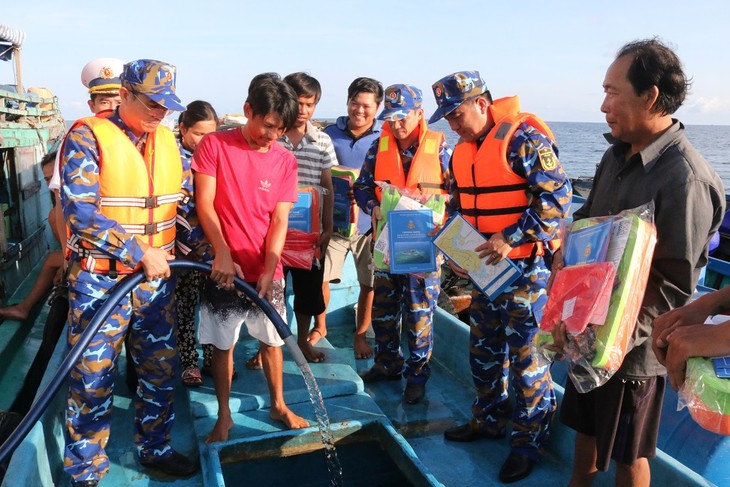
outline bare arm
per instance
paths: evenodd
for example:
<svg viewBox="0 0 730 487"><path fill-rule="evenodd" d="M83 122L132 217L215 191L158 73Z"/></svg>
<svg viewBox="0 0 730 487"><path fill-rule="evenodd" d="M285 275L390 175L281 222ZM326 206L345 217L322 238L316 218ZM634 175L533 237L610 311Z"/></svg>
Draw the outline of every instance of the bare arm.
<svg viewBox="0 0 730 487"><path fill-rule="evenodd" d="M60 190L53 190L55 194L55 204L51 213L53 219L49 223L54 236L57 240L63 249L65 249L66 243L66 226L62 208L60 202Z"/></svg>
<svg viewBox="0 0 730 487"><path fill-rule="evenodd" d="M278 202L274 210L266 237L266 243L264 269L262 274L257 284L257 288L260 297L271 299L271 294L273 283L273 278L282 253L286 237L289 213L292 206L292 202Z"/></svg>
<svg viewBox="0 0 730 487"><path fill-rule="evenodd" d="M214 203L217 185L215 177L196 172L195 177L195 189L197 213L205 234L213 247L215 255L212 268L211 277L218 285L225 289L233 289L233 280L236 270L231 256L230 249L223 235L220 221L214 207Z"/></svg>
<svg viewBox="0 0 730 487"><path fill-rule="evenodd" d="M730 351L730 321L716 325L706 325L702 324L683 326L678 327L667 336L667 342L665 362L671 386L677 391L685 381L686 367L687 360L691 357L710 357L727 355Z"/></svg>
<svg viewBox="0 0 730 487"><path fill-rule="evenodd" d="M666 365L667 348L670 336L681 327L703 324L708 316L727 312L730 307L730 287L726 287L717 291L706 294L682 307L676 308L655 318L652 334L653 338L653 349L660 362Z"/></svg>

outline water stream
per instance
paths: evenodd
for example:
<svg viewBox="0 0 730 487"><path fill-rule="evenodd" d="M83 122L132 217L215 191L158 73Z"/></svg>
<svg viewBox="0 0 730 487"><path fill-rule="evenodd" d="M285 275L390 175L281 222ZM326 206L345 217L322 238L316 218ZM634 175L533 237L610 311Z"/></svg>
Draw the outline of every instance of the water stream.
<svg viewBox="0 0 730 487"><path fill-rule="evenodd" d="M336 450L328 416L321 393L311 370L306 360L298 346L296 340L292 335L284 339L295 361L299 367L305 382L314 411L317 422L317 426L321 436L332 487L339 487L343 485L343 471Z"/></svg>

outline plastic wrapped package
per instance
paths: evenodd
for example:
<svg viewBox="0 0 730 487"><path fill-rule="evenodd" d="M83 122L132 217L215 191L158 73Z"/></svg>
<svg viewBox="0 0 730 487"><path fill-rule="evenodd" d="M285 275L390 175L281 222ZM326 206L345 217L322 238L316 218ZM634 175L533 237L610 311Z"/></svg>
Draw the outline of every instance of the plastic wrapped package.
<svg viewBox="0 0 730 487"><path fill-rule="evenodd" d="M380 207L382 218L378 223L375 233L375 245L373 251L373 261L376 269L390 271L389 258L389 242L387 226L387 214L393 210L431 209L433 213L434 225L443 225L449 195L426 193L421 193L419 189L402 188L380 182L375 182L382 189Z"/></svg>
<svg viewBox="0 0 730 487"><path fill-rule="evenodd" d="M284 246L281 257L282 265L286 267L291 267L305 269L311 269L316 259L320 259L319 250L315 245L319 239L319 235L296 230L288 229Z"/></svg>
<svg viewBox="0 0 730 487"><path fill-rule="evenodd" d="M685 381L679 391L677 411L687 407L691 416L700 426L709 431L724 435L730 435L730 356L713 358L692 357L687 362L685 376ZM708 317L705 323L716 325L730 321L730 315L716 315Z"/></svg>
<svg viewBox="0 0 730 487"><path fill-rule="evenodd" d="M281 259L284 266L306 269L311 269L316 259L320 259L319 250L314 247L321 235L321 199L328 191L320 186L300 186L298 190L298 201L292 208L289 215L289 224Z"/></svg>
<svg viewBox="0 0 730 487"><path fill-rule="evenodd" d="M730 435L730 380L717 377L714 370L712 359L706 358L693 357L687 361L686 376L685 381L679 392L679 408L688 407L690 415L697 423L705 429L723 435Z"/></svg>
<svg viewBox="0 0 730 487"><path fill-rule="evenodd" d="M615 283L606 320L596 331L596 354L592 363L594 367L615 372L620 368L631 341L647 284L656 240L656 229L653 223L653 203L650 209L625 211L619 214L614 221L608 251L608 258L618 263Z"/></svg>
<svg viewBox="0 0 730 487"><path fill-rule="evenodd" d="M352 186L359 174L359 169L349 167L340 165L336 165L331 168L333 183L335 192L334 197L334 221L333 230L344 237L348 238L354 235L357 230L357 221L359 213L358 208L354 201L350 196L352 190ZM340 225L339 221L347 221L348 225Z"/></svg>
<svg viewBox="0 0 730 487"><path fill-rule="evenodd" d="M540 325L541 330L550 331L560 322L565 323L567 334L576 335L583 332L589 324L602 325L606 319L616 270L611 262L600 262L598 263L577 265L564 267L557 272L553 281Z"/></svg>
<svg viewBox="0 0 730 487"><path fill-rule="evenodd" d="M566 245L570 245L570 233L604 223L607 219L611 221L608 245L604 261L612 264L616 270L613 279L607 275L606 280L612 280L611 294L605 320L601 323L590 322L582 332L568 333L566 346L562 352L569 361L569 375L578 392L587 392L607 382L620 367L630 346L646 288L656 239L656 231L653 221L653 202L637 208L626 210L614 216L589 218L575 222L569 227ZM552 317L547 326L556 324ZM570 267L566 267L556 274L556 280L560 273ZM593 288L588 294L598 295ZM587 249L585 256L592 253Z"/></svg>
<svg viewBox="0 0 730 487"><path fill-rule="evenodd" d="M322 212L321 205L322 197L326 192L325 188L318 186L302 186L298 188L298 200L291 209L289 215L288 228L302 231L319 235L321 227Z"/></svg>

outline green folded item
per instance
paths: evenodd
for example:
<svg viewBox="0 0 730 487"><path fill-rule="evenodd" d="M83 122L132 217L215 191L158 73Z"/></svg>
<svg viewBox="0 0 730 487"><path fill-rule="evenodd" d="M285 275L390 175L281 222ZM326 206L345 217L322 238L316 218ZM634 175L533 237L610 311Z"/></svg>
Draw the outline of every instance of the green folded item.
<svg viewBox="0 0 730 487"><path fill-rule="evenodd" d="M654 225L642 220L637 214L627 213L615 219L613 225L607 260L611 260L620 250L616 245L623 246L624 242L619 236L628 234L618 266L607 317L603 325L596 326L595 356L592 363L594 367L611 370L618 370L628 349L640 310L649 273L649 269L656 240Z"/></svg>
<svg viewBox="0 0 730 487"><path fill-rule="evenodd" d="M378 221L375 236L376 242L380 236L387 221L387 214L396 207L397 204L401 197L400 193L395 187L389 186L382 190L380 208L382 218ZM387 253L383 251L387 246L387 242L383 250L376 246L373 251L373 263L376 269L389 271L389 264L386 263L387 257Z"/></svg>
<svg viewBox="0 0 730 487"><path fill-rule="evenodd" d="M639 313L648 277L650 264L656 239L653 225L640 218L637 214L627 212L614 217L606 260L618 265L606 320L602 325L592 325L596 336L594 345L595 355L592 360L592 367L614 371L620 367L631 340ZM589 227L609 217L597 217L576 221L571 228L571 231Z"/></svg>
<svg viewBox="0 0 730 487"><path fill-rule="evenodd" d="M387 186L382 190L380 207L382 218L378 223L375 234L376 245L373 251L373 262L376 269L390 271L387 253L387 238L385 244L380 248L378 244L378 240L388 219L387 217L388 213L397 207L402 197L401 193L395 186ZM431 194L422 205L433 210L435 222L441 224L446 211L446 198L440 194ZM411 209L405 207L402 209Z"/></svg>
<svg viewBox="0 0 730 487"><path fill-rule="evenodd" d="M701 401L708 410L718 412L724 415L730 415L730 380L717 377L711 358L692 357L687 362L686 375L685 382L690 386L695 397L700 399Z"/></svg>

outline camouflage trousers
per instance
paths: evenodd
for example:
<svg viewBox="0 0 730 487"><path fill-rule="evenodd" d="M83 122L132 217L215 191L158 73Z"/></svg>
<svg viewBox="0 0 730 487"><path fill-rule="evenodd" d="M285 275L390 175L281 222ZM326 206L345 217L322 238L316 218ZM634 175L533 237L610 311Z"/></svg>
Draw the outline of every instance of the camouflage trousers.
<svg viewBox="0 0 730 487"><path fill-rule="evenodd" d="M431 375L429 363L433 348L433 335L432 320L440 289L440 270L421 277L409 274L392 274L381 271L374 271L374 296L372 310L372 324L375 335L375 369L388 374L402 373L409 383L425 384ZM401 347L402 322L405 322L408 337L409 355L403 371L404 358Z"/></svg>
<svg viewBox="0 0 730 487"><path fill-rule="evenodd" d="M176 347L175 310L173 297L174 279L141 283L122 299L93 338L82 357L70 372L66 416L66 439L64 470L76 481L101 479L109 468L109 458L105 450L109 436L115 376L119 357L125 337L129 333L128 353L135 366L139 380L133 403L135 409L134 440L140 459L172 454L170 434L174 418L173 407L173 395L179 363ZM114 281L104 276L100 278L81 270L76 265L69 277L69 345L73 346L105 300L107 291Z"/></svg>
<svg viewBox="0 0 730 487"><path fill-rule="evenodd" d="M472 425L481 431L493 433L506 428L512 407L509 401L508 384L511 373L515 408L512 414L513 423L511 439L511 450L537 458L538 449L547 438L550 420L557 406L548 364L534 353L534 343L542 313L547 298L545 290L550 273L539 256L531 265L528 259L514 260L524 273L517 281L493 302L479 292L473 298L470 309L470 364L477 395L472 408Z"/></svg>

